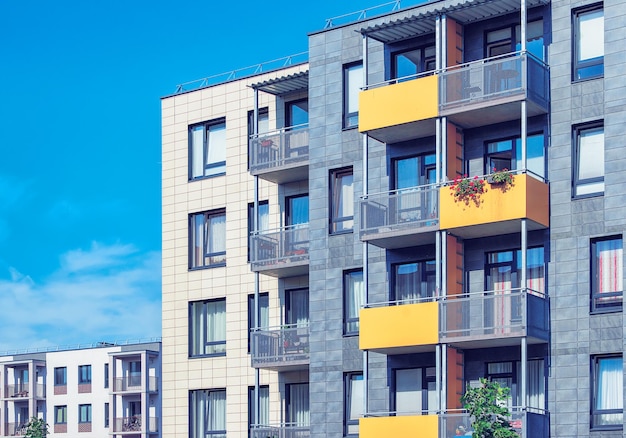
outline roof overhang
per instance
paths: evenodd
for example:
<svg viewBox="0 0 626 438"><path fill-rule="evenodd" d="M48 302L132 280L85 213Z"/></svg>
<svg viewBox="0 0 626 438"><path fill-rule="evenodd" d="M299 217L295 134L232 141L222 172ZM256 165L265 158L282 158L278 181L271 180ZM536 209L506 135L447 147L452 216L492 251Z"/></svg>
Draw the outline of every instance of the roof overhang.
<svg viewBox="0 0 626 438"><path fill-rule="evenodd" d="M308 79L309 73L306 71L272 79L251 85L252 88L274 95L282 95L299 91L308 90Z"/></svg>

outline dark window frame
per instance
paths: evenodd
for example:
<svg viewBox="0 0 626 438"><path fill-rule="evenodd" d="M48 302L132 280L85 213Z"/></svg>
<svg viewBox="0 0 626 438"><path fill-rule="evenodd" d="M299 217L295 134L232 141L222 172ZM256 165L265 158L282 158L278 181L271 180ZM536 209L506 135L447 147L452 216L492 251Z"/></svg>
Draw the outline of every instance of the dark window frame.
<svg viewBox="0 0 626 438"><path fill-rule="evenodd" d="M227 393L226 388L212 388L210 389L204 389L190 390L189 393L188 405L189 409L188 420L189 432L188 436L191 438L193 436L192 433L192 411L195 407L192 402L192 394L198 392L202 392L204 391L209 393L214 392L224 392L225 396L225 420L224 422L226 426L226 420L228 417L228 408ZM199 431L203 437L209 438L215 435L220 437L227 436L227 430L206 430L204 431Z"/></svg>
<svg viewBox="0 0 626 438"><path fill-rule="evenodd" d="M605 179L606 169L604 165L606 160L603 161L603 168L602 177L588 178L584 179L579 177L579 166L581 165L580 152L580 145L581 133L588 131L597 130L602 127L602 133L604 136L604 120L600 120L573 126L572 133L572 161L572 199L581 199L593 197L603 196L605 189ZM581 186L592 184L598 184L602 182L602 191L593 192L581 194L577 194L577 189ZM603 155L605 150L605 142L603 142Z"/></svg>
<svg viewBox="0 0 626 438"><path fill-rule="evenodd" d="M621 262L623 266L623 235L612 235L610 236L604 236L590 239L590 313L594 314L618 312L623 312L623 291L607 292L602 292L598 291L599 287L599 273L597 267L598 251L597 246L598 242L617 241L621 241L622 257ZM619 303L614 305L607 305L601 306L596 302L601 298L610 298L613 297L620 297Z"/></svg>
<svg viewBox="0 0 626 438"><path fill-rule="evenodd" d="M54 386L66 386L67 384L67 367L55 367L54 370ZM58 377L60 377L57 372L62 371L62 381L59 381Z"/></svg>
<svg viewBox="0 0 626 438"><path fill-rule="evenodd" d="M348 292L349 279L351 275L359 273L361 274L361 281L364 281L363 272L363 268L354 268L356 269L345 270L343 273L343 336L355 336L359 335L360 325L360 321L359 316L353 317L348 316L348 312L349 305L348 301L349 297ZM356 330L349 330L350 324L356 324Z"/></svg>
<svg viewBox="0 0 626 438"><path fill-rule="evenodd" d="M254 412L256 401L255 386L249 386L248 389L248 437L252 437L251 436L252 427L254 419ZM259 388L261 393L266 390L268 394L268 402L269 400L269 385L260 385Z"/></svg>
<svg viewBox="0 0 626 438"><path fill-rule="evenodd" d="M91 384L92 382L92 372L91 365L80 365L78 368L78 384Z"/></svg>
<svg viewBox="0 0 626 438"><path fill-rule="evenodd" d="M248 321L247 352L250 353L251 351L251 334L254 327L254 304L255 294L248 294L248 301L247 299L248 307ZM259 322L260 320L260 316L264 304L267 304L267 309L269 310L269 292L261 292L259 295Z"/></svg>
<svg viewBox="0 0 626 438"><path fill-rule="evenodd" d="M590 363L590 427L591 430L623 430L623 409L597 409L596 406L599 372L598 366L601 360L606 359L614 359L619 358L623 360L623 355L618 353L614 354L608 354L592 355ZM594 421L594 416L616 414L622 414L622 420L619 424L611 425L596 425ZM622 373L623 371L623 361L622 363ZM623 393L622 395L622 404L623 402Z"/></svg>
<svg viewBox="0 0 626 438"><path fill-rule="evenodd" d="M78 420L79 424L91 423L92 421L92 405L90 404L79 404L78 407ZM85 419L83 419L83 408L85 411Z"/></svg>
<svg viewBox="0 0 626 438"><path fill-rule="evenodd" d="M434 44L425 44L407 47L390 52L390 80L396 82L403 77L398 77L398 73L397 60L399 56L402 56L409 52L420 51L420 65L416 67L418 71L410 75L406 76L404 80L410 80L416 77L429 72L434 72L436 65L436 48ZM433 56L426 56L428 50L432 50L434 52Z"/></svg>
<svg viewBox="0 0 626 438"><path fill-rule="evenodd" d="M225 336L223 340L213 341L207 341L208 337L208 326L198 327L204 331L203 336L205 340L203 347L224 345L224 350L216 353L193 353L195 337L194 335L195 329L193 322L193 317L194 305L201 305L203 306L210 303L223 301L226 307L226 297L222 298L219 298L195 301L189 301L188 312L189 312L188 319L189 322L188 327L188 337L189 341L188 350L188 358L219 357L226 356L226 329L225 332ZM202 313L207 314L206 310Z"/></svg>
<svg viewBox="0 0 626 438"><path fill-rule="evenodd" d="M350 84L349 75L352 70L356 68L360 68L362 74L363 63L360 59L359 61L344 64L342 70L342 84L343 82L342 91L342 125L343 129L353 129L359 126L358 117L359 111L349 111L351 102L349 98L350 96L350 92L354 86ZM362 80L360 85L364 85Z"/></svg>
<svg viewBox="0 0 626 438"><path fill-rule="evenodd" d="M208 252L208 241L211 235L209 223L212 218L223 216L226 225L226 208L218 209L190 214L188 223L189 245L189 270L193 270L222 267L226 266L226 251ZM195 218L199 216L203 216L203 226L201 239L202 241L202 260L196 260L194 263L194 238L198 238L195 235ZM224 242L224 249L226 246L226 232L223 236ZM215 262L211 262L214 258ZM208 263L205 261L209 259Z"/></svg>
<svg viewBox="0 0 626 438"><path fill-rule="evenodd" d="M352 398L351 384L353 377L361 377L361 379L356 379L354 381L363 380L363 371L356 371L354 372L350 372L344 373L344 396L343 400L344 414L344 431L343 433L344 437L356 437L360 434L349 433L350 426L359 426L359 419L353 420L350 419L350 410Z"/></svg>
<svg viewBox="0 0 626 438"><path fill-rule="evenodd" d="M57 405L59 406L54 406L54 424L67 424L67 405ZM58 421L59 419L59 412L63 413L62 414L61 416L63 421Z"/></svg>
<svg viewBox="0 0 626 438"><path fill-rule="evenodd" d="M354 175L353 166L329 170L330 175L329 212L330 210L329 221L329 231L330 235L352 233L354 229L354 197L351 201L352 207L352 215L339 217L338 214L338 209L335 204L336 196L341 200L340 194L342 186L340 183L343 177L352 176L352 186L354 189ZM345 229L343 224L352 222L352 226L345 225ZM338 229L341 225L342 229Z"/></svg>
<svg viewBox="0 0 626 438"><path fill-rule="evenodd" d="M391 389L389 394L391 410L394 413L393 416L397 415L397 405L396 401L397 389L397 378L396 373L397 371L417 369L421 370L422 376L422 385L421 389L422 393L422 413L436 410L436 406L428 408L428 383L436 382L436 375L428 375L428 370L434 370L435 366L422 365L420 366L407 366L395 367L391 369Z"/></svg>
<svg viewBox="0 0 626 438"><path fill-rule="evenodd" d="M105 363L104 366L104 388L109 388L109 363Z"/></svg>
<svg viewBox="0 0 626 438"><path fill-rule="evenodd" d="M395 262L390 265L390 274L391 278L390 283L389 299L392 303L398 301L396 288L398 279L396 274L398 266L415 264L424 265L419 268L421 272L422 281L428 283L426 279L429 273L434 276L435 272L435 266L433 266L433 270L424 269L429 263L434 263L436 259L422 259L418 260L408 260ZM435 290L431 296L418 298L421 302L432 301L435 297ZM412 299L405 298L404 300L411 301Z"/></svg>
<svg viewBox="0 0 626 438"><path fill-rule="evenodd" d="M107 428L109 427L110 423L109 404L109 402L105 402L104 405L104 427Z"/></svg>
<svg viewBox="0 0 626 438"><path fill-rule="evenodd" d="M254 230L254 225L253 221L254 217L254 203L248 203L248 219L247 217L248 225L248 240L247 261L250 262L251 260L251 249L252 247L251 242L251 238L252 234L256 231L266 231L264 230ZM267 208L267 214L269 218L269 200L261 200L258 204L259 208L257 214L258 215L257 222L260 222L261 214L261 208Z"/></svg>
<svg viewBox="0 0 626 438"><path fill-rule="evenodd" d="M571 49L572 57L572 82L577 82L595 79L604 77L604 47L602 57L592 58L588 60L578 61L579 48L578 43L580 32L580 19L583 15L596 12L602 10L602 16L604 21L603 2L577 8L572 10L572 45ZM586 69L592 69L601 67L599 72L582 75Z"/></svg>
<svg viewBox="0 0 626 438"><path fill-rule="evenodd" d="M250 168L250 153L252 150L251 146L254 134L254 110L249 110L247 114L248 150L247 170L251 169ZM263 116L267 117L268 123L269 124L269 107L263 107L258 109L258 121L260 121ZM265 134L265 132L260 131L256 135Z"/></svg>
<svg viewBox="0 0 626 438"><path fill-rule="evenodd" d="M194 181L226 175L226 160L207 164L205 165L208 151L208 147L207 136L211 128L217 126L224 125L224 130L226 130L226 118L223 117L199 123L189 125L188 130L188 142L189 164L188 181ZM203 135L202 156L201 158L203 171L201 176L193 176L194 159L198 158L194 156L193 145L193 138L192 134L193 130L198 128L202 128ZM207 170L223 168L223 170L215 173L207 175ZM226 142L224 145L224 149L226 149Z"/></svg>

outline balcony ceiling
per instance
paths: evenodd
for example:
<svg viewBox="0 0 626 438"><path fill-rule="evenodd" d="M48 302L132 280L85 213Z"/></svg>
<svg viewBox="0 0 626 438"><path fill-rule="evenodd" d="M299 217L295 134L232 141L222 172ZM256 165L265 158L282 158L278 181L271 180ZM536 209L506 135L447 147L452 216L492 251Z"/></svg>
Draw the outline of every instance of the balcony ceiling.
<svg viewBox="0 0 626 438"><path fill-rule="evenodd" d="M252 84L251 87L273 95L282 95L298 91L308 90L308 71L306 71L268 80L263 82Z"/></svg>
<svg viewBox="0 0 626 438"><path fill-rule="evenodd" d="M361 33L380 42L388 44L416 37L425 34L435 32L435 19L438 15L445 14L463 24L475 22L518 11L520 10L521 0L468 0L464 1L433 2L430 6L418 6L425 11L409 17L389 21L360 29ZM549 3L547 0L526 0L526 7L529 8Z"/></svg>

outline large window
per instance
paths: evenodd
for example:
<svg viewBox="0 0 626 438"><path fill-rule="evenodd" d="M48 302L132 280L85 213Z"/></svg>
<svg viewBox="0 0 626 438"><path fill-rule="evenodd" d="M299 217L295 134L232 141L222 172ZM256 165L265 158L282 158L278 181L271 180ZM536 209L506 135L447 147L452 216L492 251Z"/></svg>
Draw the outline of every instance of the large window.
<svg viewBox="0 0 626 438"><path fill-rule="evenodd" d="M309 383L298 383L296 384L286 384L286 412L287 422L297 427L308 427L310 423L309 396Z"/></svg>
<svg viewBox="0 0 626 438"><path fill-rule="evenodd" d="M359 419L363 414L364 391L363 376L362 372L355 372L345 374L344 393L344 410L345 414L344 427L345 427L344 436L358 436L359 430Z"/></svg>
<svg viewBox="0 0 626 438"><path fill-rule="evenodd" d="M616 355L612 356L597 356L592 358L592 382L593 390L592 392L591 427L595 429L622 429L623 425L623 360L622 355Z"/></svg>
<svg viewBox="0 0 626 438"><path fill-rule="evenodd" d="M92 405L90 404L82 404L80 405L79 406L79 423L91 423L92 419Z"/></svg>
<svg viewBox="0 0 626 438"><path fill-rule="evenodd" d="M573 197L583 197L603 194L604 190L604 131L603 122L598 123L588 124L574 128L574 140L575 150L573 155L574 159L573 167L574 171L573 180Z"/></svg>
<svg viewBox="0 0 626 438"><path fill-rule="evenodd" d="M485 55L488 57L493 57L521 50L521 29L520 25L514 25L499 29L488 31L486 37ZM531 53L539 59L544 60L543 20L539 20L527 23L526 33L527 35L527 51Z"/></svg>
<svg viewBox="0 0 626 438"><path fill-rule="evenodd" d="M286 301L284 319L285 324L290 325L294 325L298 327L308 327L309 323L309 290L305 288L303 289L299 289L287 290L285 293L286 297Z"/></svg>
<svg viewBox="0 0 626 438"><path fill-rule="evenodd" d="M78 383L81 384L87 384L91 383L91 365L84 365L78 367Z"/></svg>
<svg viewBox="0 0 626 438"><path fill-rule="evenodd" d="M343 128L350 128L358 126L358 112L359 104L358 99L360 90L363 86L363 67L361 62L350 64L343 66Z"/></svg>
<svg viewBox="0 0 626 438"><path fill-rule="evenodd" d="M269 296L267 292L259 294L258 323L258 328L267 328L269 325ZM248 297L248 352L250 352L251 330L255 328L254 318L255 300L255 296L251 293Z"/></svg>
<svg viewBox="0 0 626 438"><path fill-rule="evenodd" d="M434 260L429 261L413 262L393 265L392 292L391 300L408 303L418 301L427 298L431 298L435 296L435 271L436 265Z"/></svg>
<svg viewBox="0 0 626 438"><path fill-rule="evenodd" d="M357 335L359 332L359 312L361 308L365 303L365 292L363 280L363 271L361 269L344 272L343 286L344 306L344 335Z"/></svg>
<svg viewBox="0 0 626 438"><path fill-rule="evenodd" d="M212 267L225 265L226 257L226 215L224 210L216 210L218 211L203 212L190 215L190 268Z"/></svg>
<svg viewBox="0 0 626 438"><path fill-rule="evenodd" d="M55 406L54 409L54 413L55 417L54 422L56 424L66 424L67 422L67 406L65 405L63 406Z"/></svg>
<svg viewBox="0 0 626 438"><path fill-rule="evenodd" d="M521 250L508 250L504 251L490 252L486 254L485 279L485 290L498 293L509 293L514 289L522 287L520 283L521 277L522 262L521 257ZM545 280L544 247L535 247L527 249L527 254L526 261L527 265L526 280L526 287L536 292L544 293Z"/></svg>
<svg viewBox="0 0 626 438"><path fill-rule="evenodd" d="M335 233L353 230L354 220L354 203L353 180L353 172L352 168L336 170L331 171L331 204L330 209L331 213L330 224L330 232Z"/></svg>
<svg viewBox="0 0 626 438"><path fill-rule="evenodd" d="M217 176L225 173L226 141L226 125L224 119L218 120L191 126L189 128L190 180L207 177Z"/></svg>
<svg viewBox="0 0 626 438"><path fill-rule="evenodd" d="M596 312L619 311L622 309L623 285L623 242L621 236L617 237L613 236L608 238L595 239L591 241L591 311Z"/></svg>
<svg viewBox="0 0 626 438"><path fill-rule="evenodd" d="M255 387L248 387L248 429L250 430L252 425L258 425L265 426L269 425L269 386L265 385L259 386L259 414L258 421L255 423L256 396L255 391Z"/></svg>
<svg viewBox="0 0 626 438"><path fill-rule="evenodd" d="M400 79L404 78L411 79L416 75L420 73L435 70L436 62L436 53L435 46L427 46L419 48L411 48L406 50L395 52L391 54L392 79Z"/></svg>
<svg viewBox="0 0 626 438"><path fill-rule="evenodd" d="M190 332L189 336L190 342L190 357L218 355L225 355L226 351L226 300L224 299L190 302Z"/></svg>
<svg viewBox="0 0 626 438"><path fill-rule="evenodd" d="M573 39L573 80L582 80L604 76L604 17L602 4L575 10L573 13L573 28L574 32Z"/></svg>
<svg viewBox="0 0 626 438"><path fill-rule="evenodd" d="M269 202L266 200L262 201L259 201L258 205L257 218L257 229L255 230L254 219L254 203L248 203L248 235L249 237L254 231L260 232L269 230ZM251 249L250 240L249 238L248 247L248 261L250 261L250 251Z"/></svg>
<svg viewBox="0 0 626 438"><path fill-rule="evenodd" d="M56 367L58 368L54 368L54 385L57 386L62 386L67 385L67 368L65 367Z"/></svg>
<svg viewBox="0 0 626 438"><path fill-rule="evenodd" d="M394 410L397 415L420 415L437 409L436 384L436 372L435 367L421 368L395 369L393 374L394 392Z"/></svg>
<svg viewBox="0 0 626 438"><path fill-rule="evenodd" d="M226 389L217 389L215 390L194 390L190 391L190 411L189 415L190 423L190 438L226 438Z"/></svg>
<svg viewBox="0 0 626 438"><path fill-rule="evenodd" d="M506 170L522 170L522 154L521 141L520 137L514 137L512 138L503 139L487 142L486 144L485 167L485 173L490 174L496 171ZM528 135L526 145L526 169L541 177L545 176L544 134Z"/></svg>
<svg viewBox="0 0 626 438"><path fill-rule="evenodd" d="M487 363L487 378L498 383L502 386L511 389L507 403L510 406L519 406L522 404L520 400L521 368L521 362L517 361L506 361L504 362L497 362ZM526 402L527 406L539 409L546 409L545 391L546 385L544 359L534 359L527 362L527 387Z"/></svg>

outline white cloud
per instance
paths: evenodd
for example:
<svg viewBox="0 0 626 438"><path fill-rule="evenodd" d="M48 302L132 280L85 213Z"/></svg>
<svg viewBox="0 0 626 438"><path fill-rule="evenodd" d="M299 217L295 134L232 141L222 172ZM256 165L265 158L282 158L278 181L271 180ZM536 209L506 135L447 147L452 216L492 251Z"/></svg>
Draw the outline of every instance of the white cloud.
<svg viewBox="0 0 626 438"><path fill-rule="evenodd" d="M121 244L105 245L94 242L90 248L73 250L61 256L61 265L57 271L42 283L36 283L28 275L9 268L10 279L0 281L0 306L3 310L0 320L0 352L8 350L140 338L161 336L161 258L158 252L141 253L134 246Z"/></svg>

